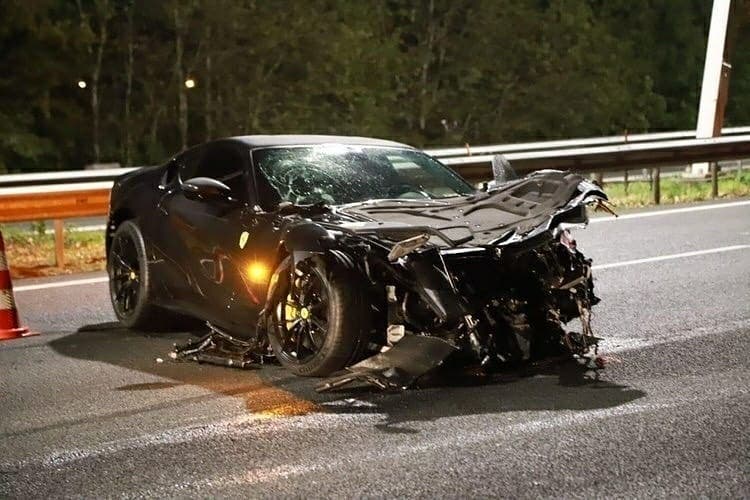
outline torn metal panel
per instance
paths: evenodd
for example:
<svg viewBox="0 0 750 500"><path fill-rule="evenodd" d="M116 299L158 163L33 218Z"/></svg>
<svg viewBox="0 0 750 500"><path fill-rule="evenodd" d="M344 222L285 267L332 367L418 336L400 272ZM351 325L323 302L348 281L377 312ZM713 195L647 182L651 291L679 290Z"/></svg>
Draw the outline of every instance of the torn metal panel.
<svg viewBox="0 0 750 500"><path fill-rule="evenodd" d="M361 233L371 232L385 236L399 234L398 239L403 239L409 233L416 235L425 232L442 237L429 240L435 244L453 246L469 243L473 245L485 245L497 240L500 235L510 232L525 233L546 223L554 214L577 194L580 183L584 180L581 176L564 172L551 171L544 174L531 175L525 178L508 182L489 192L480 192L468 197L460 197L437 201L431 200L384 200L380 202L340 207L338 212L377 221L370 224L352 225L352 229Z"/></svg>
<svg viewBox="0 0 750 500"><path fill-rule="evenodd" d="M363 382L377 387L381 389L405 389L413 384L417 379L440 365L452 354L457 351L456 347L444 340L436 337L416 335L407 335L386 351L375 355L346 368L346 373L328 379L315 389L321 392L341 387L358 382Z"/></svg>

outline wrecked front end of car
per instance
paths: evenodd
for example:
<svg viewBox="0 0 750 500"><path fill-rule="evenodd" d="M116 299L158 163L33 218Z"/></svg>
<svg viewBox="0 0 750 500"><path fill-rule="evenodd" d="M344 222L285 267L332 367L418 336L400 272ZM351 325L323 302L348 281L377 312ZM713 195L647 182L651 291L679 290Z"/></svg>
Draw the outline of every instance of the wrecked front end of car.
<svg viewBox="0 0 750 500"><path fill-rule="evenodd" d="M327 390L360 380L383 388L407 386L451 356L489 370L565 354L583 358L595 354L598 341L591 329L591 309L599 300L594 293L590 261L578 249L568 229L587 224L586 205L603 203L607 197L601 190L578 175L560 172L542 172L458 202L444 203L416 203L396 201L381 201L338 208L334 214L347 222L316 222L316 226L325 229L325 237L318 239L316 252L347 266L361 278L354 293L366 293L372 310L368 357L347 367L345 371L323 383L318 389ZM569 331L563 326L577 318L580 324L579 331ZM303 262L310 254L299 253L297 260Z"/></svg>
<svg viewBox="0 0 750 500"><path fill-rule="evenodd" d="M187 347L175 351L175 357L214 362L213 353L221 352L228 365L244 367L273 358L298 375L329 377L317 389L328 390L361 381L384 389L407 387L449 359L489 371L558 356L573 356L592 364L599 340L591 330L591 309L599 300L594 293L590 261L579 250L569 228L588 224L586 206L603 204L608 197L596 186L575 173L542 170L521 179L502 181L481 192L441 199L376 199L334 206L285 204L276 212L281 261L268 284L265 304L259 315L255 337L240 340L217 330ZM565 329L575 319L579 327Z"/></svg>

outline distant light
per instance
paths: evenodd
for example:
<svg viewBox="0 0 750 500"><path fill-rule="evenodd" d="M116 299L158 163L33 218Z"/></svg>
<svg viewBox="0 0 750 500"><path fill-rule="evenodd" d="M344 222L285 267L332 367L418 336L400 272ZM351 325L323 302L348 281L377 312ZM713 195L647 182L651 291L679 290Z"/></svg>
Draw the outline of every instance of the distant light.
<svg viewBox="0 0 750 500"><path fill-rule="evenodd" d="M83 80L79 80L77 83L78 87L82 89L84 89L87 87L87 83Z"/></svg>
<svg viewBox="0 0 750 500"><path fill-rule="evenodd" d="M184 83L186 87L190 89L195 87L196 85L195 79L189 78L187 79L186 79Z"/></svg>
<svg viewBox="0 0 750 500"><path fill-rule="evenodd" d="M258 284L267 284L270 274L270 270L268 266L261 262L256 261L249 264L246 271L248 279L253 283Z"/></svg>

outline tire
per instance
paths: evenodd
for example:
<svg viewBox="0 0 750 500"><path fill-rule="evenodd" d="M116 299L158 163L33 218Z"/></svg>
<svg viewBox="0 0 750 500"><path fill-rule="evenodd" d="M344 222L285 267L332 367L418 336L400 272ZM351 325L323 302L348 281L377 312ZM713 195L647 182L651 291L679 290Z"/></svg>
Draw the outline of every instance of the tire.
<svg viewBox="0 0 750 500"><path fill-rule="evenodd" d="M162 330L167 322L169 313L153 304L154 287L150 268L148 262L144 238L138 226L134 221L128 220L119 225L113 236L107 260L107 270L109 278L110 298L116 315L121 324L127 328L145 330Z"/></svg>
<svg viewBox="0 0 750 500"><path fill-rule="evenodd" d="M360 360L368 348L371 321L369 308L362 292L362 282L357 275L339 265L316 258L298 265L300 280L310 278L320 282L327 296L325 334L319 345L312 345L319 332L312 334L306 339L311 352L305 357L289 348L294 343L289 324L289 272L287 268L279 275L287 277L277 286L284 287L277 296L281 298L270 308L268 335L268 340L278 361L285 367L297 375L318 377L327 376ZM293 301L298 309L298 320L305 305ZM310 309L310 318L315 318L315 304ZM310 327L314 329L314 319L310 319ZM297 288L302 290L304 285Z"/></svg>

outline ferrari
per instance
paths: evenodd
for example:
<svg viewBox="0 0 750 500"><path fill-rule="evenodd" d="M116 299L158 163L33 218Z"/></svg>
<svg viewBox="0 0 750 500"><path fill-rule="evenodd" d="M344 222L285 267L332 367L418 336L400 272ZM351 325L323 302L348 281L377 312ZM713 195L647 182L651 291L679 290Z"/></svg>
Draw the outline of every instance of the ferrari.
<svg viewBox="0 0 750 500"><path fill-rule="evenodd" d="M253 135L216 140L181 152L162 165L142 168L117 178L112 189L106 236L109 288L115 314L125 327L137 329L169 328L192 318L208 326L205 335L174 350L172 357L244 367L274 360L299 376L327 377L321 391L359 380L381 387L407 387L424 374L451 359L490 370L557 356L591 359L599 340L591 330L591 309L599 300L594 293L590 261L580 252L569 229L587 225L587 206L600 206L608 199L600 187L575 173L544 169L519 178L502 155L493 159L493 180L476 187L423 151L397 142L357 137L297 135ZM565 328L573 321L580 332Z"/></svg>

